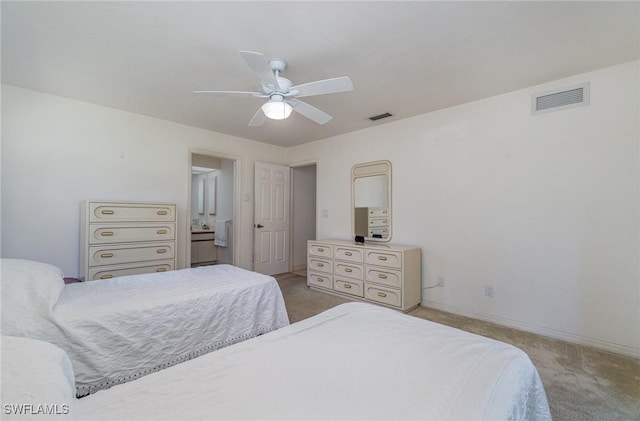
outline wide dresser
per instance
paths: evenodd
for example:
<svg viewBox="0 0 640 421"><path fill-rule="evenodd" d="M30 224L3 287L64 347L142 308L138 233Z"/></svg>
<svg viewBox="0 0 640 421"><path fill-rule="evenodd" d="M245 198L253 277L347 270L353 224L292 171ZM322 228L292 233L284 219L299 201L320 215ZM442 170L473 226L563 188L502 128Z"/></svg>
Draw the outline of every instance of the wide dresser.
<svg viewBox="0 0 640 421"><path fill-rule="evenodd" d="M312 289L332 294L365 301L385 306L407 312L418 306L421 299L421 248L408 246L367 243L361 245L350 241L334 240L310 240L308 244L307 271L307 285Z"/></svg>
<svg viewBox="0 0 640 421"><path fill-rule="evenodd" d="M108 279L120 276L169 271L176 269L176 205L165 203L84 201L81 205L80 279L86 281Z"/></svg>

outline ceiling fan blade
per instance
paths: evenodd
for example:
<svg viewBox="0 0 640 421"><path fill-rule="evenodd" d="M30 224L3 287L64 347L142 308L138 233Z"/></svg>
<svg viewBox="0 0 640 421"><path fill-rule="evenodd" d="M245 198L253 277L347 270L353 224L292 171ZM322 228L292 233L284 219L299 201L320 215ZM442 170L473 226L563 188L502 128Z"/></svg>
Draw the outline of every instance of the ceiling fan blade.
<svg viewBox="0 0 640 421"><path fill-rule="evenodd" d="M265 92L271 92L280 89L276 78L272 69L264 55L259 53L247 51L240 51L240 53L259 79L260 84Z"/></svg>
<svg viewBox="0 0 640 421"><path fill-rule="evenodd" d="M218 97L226 97L230 96L241 97L266 98L269 96L258 92L233 91L194 91L194 94L198 95Z"/></svg>
<svg viewBox="0 0 640 421"><path fill-rule="evenodd" d="M324 124L331 120L332 116L307 103L294 99L286 101L293 107L293 111L294 111L315 122L319 124Z"/></svg>
<svg viewBox="0 0 640 421"><path fill-rule="evenodd" d="M353 90L353 84L349 77L344 76L336 78L322 80L303 84L291 87L289 91L298 91L299 93L294 95L297 97L302 97L316 95L320 95L341 92L349 91Z"/></svg>
<svg viewBox="0 0 640 421"><path fill-rule="evenodd" d="M259 126L263 124L266 120L267 118L260 107L254 115L248 125L251 126Z"/></svg>

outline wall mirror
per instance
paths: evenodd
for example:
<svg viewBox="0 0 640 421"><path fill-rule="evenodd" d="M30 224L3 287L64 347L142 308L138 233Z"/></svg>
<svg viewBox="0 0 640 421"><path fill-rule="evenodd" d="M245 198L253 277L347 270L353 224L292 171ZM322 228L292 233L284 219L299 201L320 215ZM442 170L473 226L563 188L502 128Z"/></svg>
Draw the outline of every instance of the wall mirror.
<svg viewBox="0 0 640 421"><path fill-rule="evenodd" d="M391 162L385 160L353 165L352 170L352 236L362 236L367 241L390 242L392 232L391 195Z"/></svg>

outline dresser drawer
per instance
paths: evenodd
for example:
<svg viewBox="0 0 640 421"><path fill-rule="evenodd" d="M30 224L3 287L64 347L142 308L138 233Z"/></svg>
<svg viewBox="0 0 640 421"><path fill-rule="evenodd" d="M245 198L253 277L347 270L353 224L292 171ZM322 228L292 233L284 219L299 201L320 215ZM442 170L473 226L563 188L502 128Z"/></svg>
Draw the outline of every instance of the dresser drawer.
<svg viewBox="0 0 640 421"><path fill-rule="evenodd" d="M175 224L169 224L139 223L134 225L120 224L90 224L89 243L92 244L132 242L155 241L173 240L175 237Z"/></svg>
<svg viewBox="0 0 640 421"><path fill-rule="evenodd" d="M174 269L174 260L168 260L166 261L160 261L145 263L125 264L121 265L105 266L89 268L89 274L86 280L92 281L97 280L109 279L122 276L131 275L135 275L149 273L170 271Z"/></svg>
<svg viewBox="0 0 640 421"><path fill-rule="evenodd" d="M388 216L388 209L386 208L369 208L369 217L384 217Z"/></svg>
<svg viewBox="0 0 640 421"><path fill-rule="evenodd" d="M322 274L315 273L309 271L307 281L308 285L320 287L329 289L333 289L333 279L332 275L321 273Z"/></svg>
<svg viewBox="0 0 640 421"><path fill-rule="evenodd" d="M176 217L176 206L171 204L163 205L157 204L119 203L97 202L91 202L89 206L89 222L152 222L175 221Z"/></svg>
<svg viewBox="0 0 640 421"><path fill-rule="evenodd" d="M315 256L331 258L333 257L333 246L320 243L309 243L309 254Z"/></svg>
<svg viewBox="0 0 640 421"><path fill-rule="evenodd" d="M365 263L375 265L381 266L402 269L402 252L392 251L376 250L368 249L365 254Z"/></svg>
<svg viewBox="0 0 640 421"><path fill-rule="evenodd" d="M402 272L398 270L377 268L368 266L366 269L365 278L366 281L398 288L401 288L402 284Z"/></svg>
<svg viewBox="0 0 640 421"><path fill-rule="evenodd" d="M388 220L388 218L370 218L369 221L369 227L385 227L389 225Z"/></svg>
<svg viewBox="0 0 640 421"><path fill-rule="evenodd" d="M363 263L364 257L363 249L349 247L335 246L334 257L336 259L358 263Z"/></svg>
<svg viewBox="0 0 640 421"><path fill-rule="evenodd" d="M155 260L172 259L175 257L175 246L174 242L165 242L163 243L150 243L122 245L111 245L93 246L89 247L89 266L95 266L136 262L151 261Z"/></svg>
<svg viewBox="0 0 640 421"><path fill-rule="evenodd" d="M308 269L323 273L332 274L333 272L333 262L330 260L326 260L313 257L310 257L308 261Z"/></svg>
<svg viewBox="0 0 640 421"><path fill-rule="evenodd" d="M351 278L362 280L364 279L364 267L361 265L351 264L345 263L338 261L334 261L334 273Z"/></svg>
<svg viewBox="0 0 640 421"><path fill-rule="evenodd" d="M337 275L334 280L334 290L359 297L363 297L363 292L364 282L352 279L339 277Z"/></svg>
<svg viewBox="0 0 640 421"><path fill-rule="evenodd" d="M386 238L388 235L388 228L386 227L373 227L368 229L368 236L371 237L379 236L381 238Z"/></svg>
<svg viewBox="0 0 640 421"><path fill-rule="evenodd" d="M402 301L401 294L400 290L398 290L387 288L375 286L366 283L364 297L370 300L392 306L398 307L402 307Z"/></svg>

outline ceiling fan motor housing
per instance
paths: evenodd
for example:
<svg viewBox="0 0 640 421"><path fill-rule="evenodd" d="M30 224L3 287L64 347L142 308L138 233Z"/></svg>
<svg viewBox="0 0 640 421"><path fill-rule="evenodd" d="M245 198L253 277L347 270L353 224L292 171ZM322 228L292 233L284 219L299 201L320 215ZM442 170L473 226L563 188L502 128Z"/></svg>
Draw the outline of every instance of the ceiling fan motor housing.
<svg viewBox="0 0 640 421"><path fill-rule="evenodd" d="M277 76L276 78L279 88L276 92L284 93L288 93L291 86L292 86L292 82L288 79L283 77Z"/></svg>
<svg viewBox="0 0 640 421"><path fill-rule="evenodd" d="M280 72L284 71L287 67L287 61L281 58L274 58L270 60L269 59L269 64L271 67L273 71L277 71Z"/></svg>

